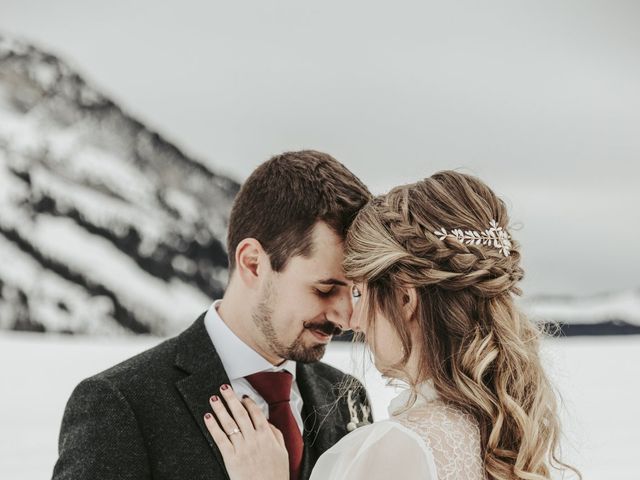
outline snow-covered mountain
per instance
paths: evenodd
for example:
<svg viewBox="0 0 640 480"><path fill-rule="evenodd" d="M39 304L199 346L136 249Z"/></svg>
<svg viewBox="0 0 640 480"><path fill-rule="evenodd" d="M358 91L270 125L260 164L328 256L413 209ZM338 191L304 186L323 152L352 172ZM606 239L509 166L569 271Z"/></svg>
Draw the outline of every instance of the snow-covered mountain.
<svg viewBox="0 0 640 480"><path fill-rule="evenodd" d="M629 291L616 292L590 296L578 297L556 296L536 296L523 299L521 303L522 308L530 318L540 323L558 326L563 335L640 334L640 290L627 290Z"/></svg>
<svg viewBox="0 0 640 480"><path fill-rule="evenodd" d="M138 333L171 334L187 326L222 290L228 272L224 239L231 203L240 186L235 181L217 174L138 121L90 85L58 57L23 42L0 36L0 328L91 333Z"/></svg>
<svg viewBox="0 0 640 480"><path fill-rule="evenodd" d="M96 90L59 58L26 43L0 36L0 329L87 333L147 333L170 335L187 326L222 290L227 274L224 240L231 203L240 186L235 181L217 174L123 111L119 106ZM550 296L526 297L520 302L524 311L539 323L560 325L563 334L640 333L640 289L582 298Z"/></svg>

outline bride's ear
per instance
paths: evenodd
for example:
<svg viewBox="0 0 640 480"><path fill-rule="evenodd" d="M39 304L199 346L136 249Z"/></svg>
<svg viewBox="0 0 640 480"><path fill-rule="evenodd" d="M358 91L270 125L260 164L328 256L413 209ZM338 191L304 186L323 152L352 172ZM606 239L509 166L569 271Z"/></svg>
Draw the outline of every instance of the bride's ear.
<svg viewBox="0 0 640 480"><path fill-rule="evenodd" d="M417 307L417 291L415 287L408 287L404 289L402 297L403 305L403 309L406 319L408 320L412 319Z"/></svg>

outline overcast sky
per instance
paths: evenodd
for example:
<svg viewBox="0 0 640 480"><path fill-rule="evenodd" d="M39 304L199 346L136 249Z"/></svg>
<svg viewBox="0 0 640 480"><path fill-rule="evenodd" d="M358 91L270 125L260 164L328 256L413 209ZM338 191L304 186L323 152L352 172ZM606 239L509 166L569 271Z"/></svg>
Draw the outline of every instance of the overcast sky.
<svg viewBox="0 0 640 480"><path fill-rule="evenodd" d="M477 174L505 198L512 209L512 221L522 225L514 234L523 244L526 293L586 294L639 287L640 185L640 3L633 1L567 1L405 2L343 1L303 2L299 0L219 2L215 1L0 1L0 32L18 35L63 57L92 83L135 116L217 170L241 180L270 155L290 149L315 148L334 154L377 193L450 167Z"/></svg>

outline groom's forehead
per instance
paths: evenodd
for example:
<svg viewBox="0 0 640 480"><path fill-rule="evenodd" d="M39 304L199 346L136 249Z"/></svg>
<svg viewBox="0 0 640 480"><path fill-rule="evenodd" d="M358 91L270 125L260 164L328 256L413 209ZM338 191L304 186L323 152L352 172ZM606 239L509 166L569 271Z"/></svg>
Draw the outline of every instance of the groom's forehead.
<svg viewBox="0 0 640 480"><path fill-rule="evenodd" d="M344 286L349 284L349 280L345 276L342 263L344 257L342 245L333 244L313 249L309 256L297 255L291 258L286 268L292 274L300 280L310 283L325 285L329 285Z"/></svg>
<svg viewBox="0 0 640 480"><path fill-rule="evenodd" d="M297 255L291 258L287 267L297 274L303 275L306 281L310 281L315 283L326 280L331 282L336 285L347 284L342 265L344 257L344 245L343 240L333 229L323 222L317 222L313 229L311 237L311 248L305 254Z"/></svg>
<svg viewBox="0 0 640 480"><path fill-rule="evenodd" d="M311 234L312 257L315 251L322 253L323 250L329 250L331 254L332 251L339 250L342 254L344 239L341 237L327 223L320 221L314 225Z"/></svg>
<svg viewBox="0 0 640 480"><path fill-rule="evenodd" d="M288 267L294 272L302 275L307 279L319 284L332 285L346 285L348 281L345 276L342 264L343 256L342 248L337 252L330 252L319 249L315 251L309 256L305 256L299 255L292 258Z"/></svg>
<svg viewBox="0 0 640 480"><path fill-rule="evenodd" d="M321 285L325 285L334 286L332 285L341 286L348 286L349 281L345 278L341 279L331 277L329 278L321 278L317 279L314 283Z"/></svg>

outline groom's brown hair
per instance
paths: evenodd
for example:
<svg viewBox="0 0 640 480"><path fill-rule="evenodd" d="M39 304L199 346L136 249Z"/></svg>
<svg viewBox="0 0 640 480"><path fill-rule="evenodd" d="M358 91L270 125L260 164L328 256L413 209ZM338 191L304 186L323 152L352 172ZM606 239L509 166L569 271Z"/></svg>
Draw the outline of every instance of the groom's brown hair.
<svg viewBox="0 0 640 480"><path fill-rule="evenodd" d="M357 213L372 197L365 185L341 163L328 154L311 150L288 152L273 157L256 168L244 183L235 199L230 216L227 239L227 245L230 273L235 269L235 252L238 245L244 238L256 238L269 256L272 269L278 272L283 270L291 257L298 255L310 255L312 246L311 234L316 221L325 221L341 238L345 238L348 229Z"/></svg>

